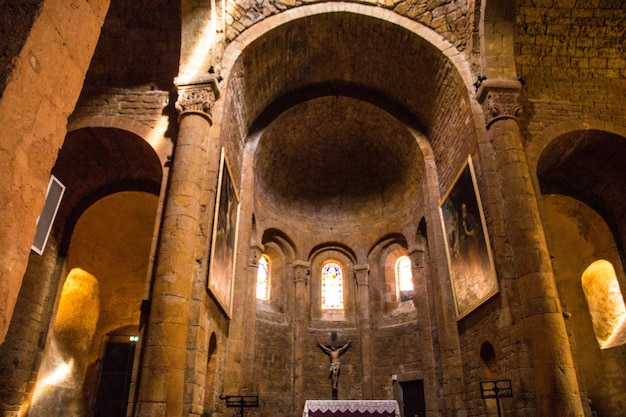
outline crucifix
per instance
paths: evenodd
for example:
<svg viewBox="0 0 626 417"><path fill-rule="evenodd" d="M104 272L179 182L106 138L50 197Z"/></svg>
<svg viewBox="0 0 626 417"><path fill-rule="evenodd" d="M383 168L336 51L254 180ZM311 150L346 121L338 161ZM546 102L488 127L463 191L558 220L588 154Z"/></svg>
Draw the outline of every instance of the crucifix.
<svg viewBox="0 0 626 417"><path fill-rule="evenodd" d="M329 355L331 361L329 370L330 372L329 378L332 378L332 394L333 400L337 400L337 394L338 380L340 368L340 362L339 357L351 344L350 340L340 345L337 339L337 332L333 331L331 334L331 342L325 344L318 341L317 344L323 351Z"/></svg>

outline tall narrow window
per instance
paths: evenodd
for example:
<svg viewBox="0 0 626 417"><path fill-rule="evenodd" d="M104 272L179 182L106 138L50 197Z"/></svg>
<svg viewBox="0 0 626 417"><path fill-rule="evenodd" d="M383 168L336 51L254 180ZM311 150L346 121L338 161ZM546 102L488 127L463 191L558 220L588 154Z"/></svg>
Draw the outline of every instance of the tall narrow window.
<svg viewBox="0 0 626 417"><path fill-rule="evenodd" d="M601 349L622 345L626 343L626 308L614 267L608 260L596 260L584 272L582 276L582 285L589 309L596 338Z"/></svg>
<svg viewBox="0 0 626 417"><path fill-rule="evenodd" d="M343 290L343 270L340 264L336 262L329 262L324 264L322 269L321 276L322 300L322 309L344 309Z"/></svg>
<svg viewBox="0 0 626 417"><path fill-rule="evenodd" d="M269 259L267 255L262 255L258 262L257 272L256 295L257 299L265 301L269 300L270 286L270 268Z"/></svg>
<svg viewBox="0 0 626 417"><path fill-rule="evenodd" d="M411 262L409 256L401 256L396 261L395 267L396 283L398 297L401 302L411 300L413 296L414 287L411 266Z"/></svg>

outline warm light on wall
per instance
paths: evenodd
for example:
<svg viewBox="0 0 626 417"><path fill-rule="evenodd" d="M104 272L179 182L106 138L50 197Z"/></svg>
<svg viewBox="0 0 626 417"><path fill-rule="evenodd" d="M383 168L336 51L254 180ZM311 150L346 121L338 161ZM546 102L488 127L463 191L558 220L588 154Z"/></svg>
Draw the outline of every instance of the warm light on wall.
<svg viewBox="0 0 626 417"><path fill-rule="evenodd" d="M601 349L605 349L626 343L626 308L613 265L605 260L599 260L592 263L584 272L581 279L583 289L587 302L596 338Z"/></svg>
<svg viewBox="0 0 626 417"><path fill-rule="evenodd" d="M200 34L196 40L189 61L181 65L181 70L176 82L183 83L192 80L196 77L198 73L206 73L208 70L207 58L216 41L217 28L216 27L216 11L215 2L211 1L211 18L205 22L204 28L200 32Z"/></svg>
<svg viewBox="0 0 626 417"><path fill-rule="evenodd" d="M43 385L53 385L58 384L65 380L70 373L73 367L73 360L71 360L67 363L63 362L49 374L41 381Z"/></svg>
<svg viewBox="0 0 626 417"><path fill-rule="evenodd" d="M73 358L66 362L63 360L57 344L53 339L47 352L47 359L44 365L47 369L45 369L37 382L31 401L31 407L38 402L45 392L53 390L55 386L62 385L70 379L74 363Z"/></svg>
<svg viewBox="0 0 626 417"><path fill-rule="evenodd" d="M150 133L146 139L146 142L150 144L157 154L162 157L171 153L171 142L165 139L165 134L169 126L169 120L168 116L161 116L159 120Z"/></svg>
<svg viewBox="0 0 626 417"><path fill-rule="evenodd" d="M70 401L72 396L81 386L85 378L87 359L93 345L93 340L99 316L100 302L98 279L81 268L73 268L68 274L64 282L54 320L51 327L51 336L46 347L39 375L29 408L33 415L46 415L47 410L66 400Z"/></svg>

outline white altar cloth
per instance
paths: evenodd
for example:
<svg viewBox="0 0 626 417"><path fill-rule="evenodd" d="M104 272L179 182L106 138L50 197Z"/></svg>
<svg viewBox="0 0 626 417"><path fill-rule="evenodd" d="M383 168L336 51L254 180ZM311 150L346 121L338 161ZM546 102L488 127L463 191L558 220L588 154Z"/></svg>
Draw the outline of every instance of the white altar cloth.
<svg viewBox="0 0 626 417"><path fill-rule="evenodd" d="M325 416L387 416L400 417L399 407L397 401L393 400L306 400L302 417Z"/></svg>

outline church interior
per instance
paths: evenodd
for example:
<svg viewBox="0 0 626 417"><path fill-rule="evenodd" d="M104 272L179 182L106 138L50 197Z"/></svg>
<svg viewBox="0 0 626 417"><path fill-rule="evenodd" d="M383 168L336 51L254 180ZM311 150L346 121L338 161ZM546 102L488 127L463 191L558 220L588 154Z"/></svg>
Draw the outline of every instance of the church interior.
<svg viewBox="0 0 626 417"><path fill-rule="evenodd" d="M626 408L626 21L626 0L0 0L0 165L4 173L0 188L0 411L1 417L71 417L384 416L403 417L622 417ZM398 406L378 413L379 404ZM338 410L341 403L358 410Z"/></svg>

